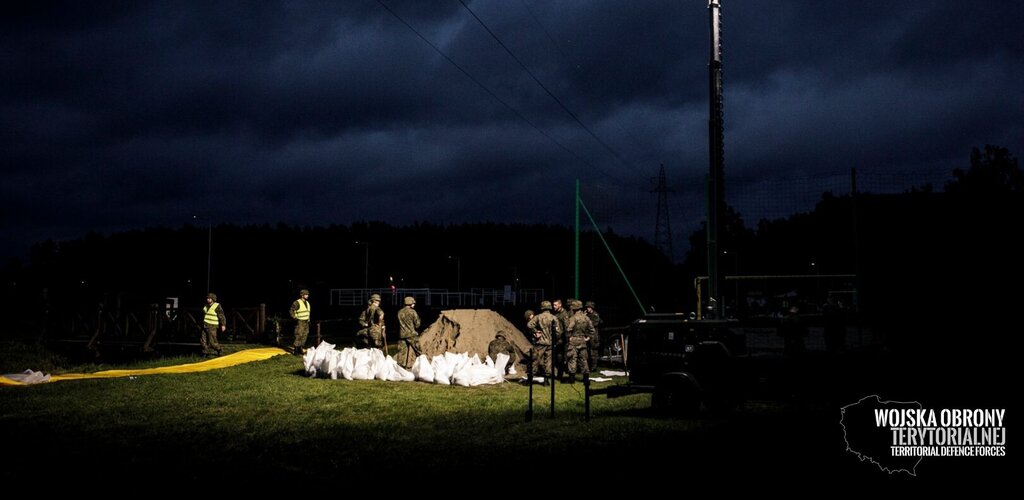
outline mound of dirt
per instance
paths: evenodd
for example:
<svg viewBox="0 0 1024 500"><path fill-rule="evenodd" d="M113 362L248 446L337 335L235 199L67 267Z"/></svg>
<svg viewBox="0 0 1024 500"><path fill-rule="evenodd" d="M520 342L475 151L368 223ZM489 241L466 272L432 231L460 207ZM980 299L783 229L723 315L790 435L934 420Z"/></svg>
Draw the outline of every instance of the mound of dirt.
<svg viewBox="0 0 1024 500"><path fill-rule="evenodd" d="M466 352L471 356L477 353L482 361L488 354L488 345L499 332L504 333L507 340L520 350L515 368L518 374L525 374L525 367L522 362L524 352L529 352L531 345L523 333L497 312L486 309L458 309L442 311L438 319L420 335L420 346L423 353L430 357L448 352L459 353Z"/></svg>

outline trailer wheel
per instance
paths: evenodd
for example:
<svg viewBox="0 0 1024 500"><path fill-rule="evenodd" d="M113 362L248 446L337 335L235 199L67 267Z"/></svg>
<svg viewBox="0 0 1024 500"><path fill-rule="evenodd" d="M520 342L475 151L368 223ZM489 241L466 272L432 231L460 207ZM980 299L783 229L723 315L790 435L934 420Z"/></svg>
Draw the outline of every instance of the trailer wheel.
<svg viewBox="0 0 1024 500"><path fill-rule="evenodd" d="M652 406L655 410L668 416L681 417L688 417L696 415L700 411L701 402L700 391L690 379L683 377L667 377L656 385L652 398Z"/></svg>

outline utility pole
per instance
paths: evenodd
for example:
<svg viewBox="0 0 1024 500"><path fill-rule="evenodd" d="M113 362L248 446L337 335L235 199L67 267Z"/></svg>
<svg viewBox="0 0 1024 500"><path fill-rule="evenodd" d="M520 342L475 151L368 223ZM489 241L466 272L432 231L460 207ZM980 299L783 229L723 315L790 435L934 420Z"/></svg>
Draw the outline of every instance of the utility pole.
<svg viewBox="0 0 1024 500"><path fill-rule="evenodd" d="M710 26L709 89L709 170L708 183L707 250L709 294L708 301L716 305L712 312L715 317L722 317L722 301L720 295L719 250L718 243L721 226L720 216L725 214L724 165L724 139L721 26L720 0L708 0Z"/></svg>

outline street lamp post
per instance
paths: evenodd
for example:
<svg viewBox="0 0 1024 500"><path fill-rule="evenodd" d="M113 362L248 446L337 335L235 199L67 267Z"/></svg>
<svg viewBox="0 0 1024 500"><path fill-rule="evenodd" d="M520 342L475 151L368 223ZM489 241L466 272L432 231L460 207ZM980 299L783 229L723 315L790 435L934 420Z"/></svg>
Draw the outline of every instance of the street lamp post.
<svg viewBox="0 0 1024 500"><path fill-rule="evenodd" d="M211 267L212 245L212 220L208 217L202 217L193 215L193 219L198 222L199 220L204 219L207 221L208 229L208 242L207 261L206 284L206 292L210 294L210 273Z"/></svg>
<svg viewBox="0 0 1024 500"><path fill-rule="evenodd" d="M457 291L461 293L461 256L455 256L449 255L448 258L456 260L457 268Z"/></svg>
<svg viewBox="0 0 1024 500"><path fill-rule="evenodd" d="M364 241L362 242L356 240L355 244L364 246L364 290L368 288L368 247L369 243Z"/></svg>

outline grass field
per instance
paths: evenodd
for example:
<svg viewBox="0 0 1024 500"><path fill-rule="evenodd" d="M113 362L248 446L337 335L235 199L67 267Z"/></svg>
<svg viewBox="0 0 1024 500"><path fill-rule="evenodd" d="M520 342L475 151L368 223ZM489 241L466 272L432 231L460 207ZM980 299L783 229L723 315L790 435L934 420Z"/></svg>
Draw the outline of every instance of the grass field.
<svg viewBox="0 0 1024 500"><path fill-rule="evenodd" d="M752 400L728 418L668 419L651 414L649 395L592 399L593 419L585 422L582 384L556 386L556 417L548 418L548 391L535 387L535 421L525 422L528 388L515 383L466 388L419 383L311 379L303 375L300 358L284 354L265 361L204 373L58 382L25 387L0 387L0 436L6 460L0 479L65 477L103 482L115 480L154 481L173 487L258 479L287 482L297 480L366 481L397 491L411 484L485 484L500 476L520 481L549 474L582 478L614 488L634 488L637 481L655 482L775 479L793 474L811 474L822 479L904 481L908 479L881 475L844 450L837 406L827 402ZM12 358L48 357L46 351L7 346L0 366L12 372ZM146 367L195 361L190 357L161 359L133 365ZM74 369L106 369L112 366L92 365Z"/></svg>

